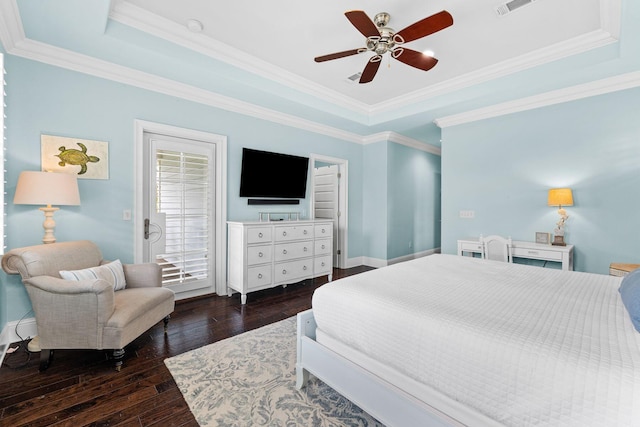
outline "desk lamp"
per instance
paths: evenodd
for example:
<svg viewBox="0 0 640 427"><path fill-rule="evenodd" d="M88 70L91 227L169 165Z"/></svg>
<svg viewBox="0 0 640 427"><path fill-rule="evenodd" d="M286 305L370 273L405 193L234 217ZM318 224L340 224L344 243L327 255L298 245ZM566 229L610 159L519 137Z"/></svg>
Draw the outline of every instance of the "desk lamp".
<svg viewBox="0 0 640 427"><path fill-rule="evenodd" d="M60 208L52 207L52 205L80 205L80 199L77 181L77 177L71 174L35 171L22 171L19 176L14 198L14 204L45 205L47 206L38 208L44 212L45 218L43 225L45 232L43 240L44 244L53 243L56 241L54 234L55 222L52 215Z"/></svg>
<svg viewBox="0 0 640 427"><path fill-rule="evenodd" d="M564 239L565 230L564 229L565 223L569 216L567 214L563 206L573 206L572 190L569 188L556 188L548 190L548 206L558 206L558 213L560 217L559 221L556 223L556 227L554 231L554 239L552 243L553 245L566 246Z"/></svg>

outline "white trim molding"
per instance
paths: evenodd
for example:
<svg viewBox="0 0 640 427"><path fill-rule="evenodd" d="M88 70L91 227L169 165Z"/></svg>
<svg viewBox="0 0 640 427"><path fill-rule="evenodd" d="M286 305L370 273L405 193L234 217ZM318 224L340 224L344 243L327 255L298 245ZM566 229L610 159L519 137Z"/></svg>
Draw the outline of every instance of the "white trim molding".
<svg viewBox="0 0 640 427"><path fill-rule="evenodd" d="M442 94L460 89L618 41L620 31L621 9L621 0L601 0L601 29L592 32L514 59L413 92L376 105L368 106L326 89L274 66L262 64L256 66L256 59L227 46L219 45L219 50L213 51L199 37L174 23L168 26L164 20L122 0L115 0L111 9L110 18L239 67L266 78L276 81L358 113L369 114L369 125L379 124L388 118L383 113L417 103ZM324 135L345 141L361 144L387 140L440 155L440 147L389 132L365 136L232 98L210 91L43 43L27 39L23 29L16 0L1 0L0 5L0 39L7 53L67 69L241 114ZM524 100L519 100L473 111L478 113L478 121L485 112L491 117L512 112ZM457 120L467 120L468 112L435 120L439 127L449 126ZM588 91L591 83L579 87ZM556 103L572 99L557 98ZM564 89L557 94L562 96Z"/></svg>
<svg viewBox="0 0 640 427"><path fill-rule="evenodd" d="M388 141L430 153L440 156L441 154L441 149L433 145L425 143L397 133L392 131L388 131L369 135L362 138L362 144L366 145L369 144Z"/></svg>
<svg viewBox="0 0 640 427"><path fill-rule="evenodd" d="M439 127L444 128L505 115L585 98L628 89L640 86L640 71L636 71L583 84L569 87L529 97L490 106L436 119L434 123Z"/></svg>
<svg viewBox="0 0 640 427"><path fill-rule="evenodd" d="M216 285L215 292L219 295L227 295L226 277L227 273L227 136L221 135L158 123L140 120L134 120L134 177L135 183L134 206L134 263L143 262L144 228L143 224L144 212L142 201L144 197L144 170L143 166L144 146L144 133L146 132L189 139L215 144L215 186L215 208L215 243L216 257L215 261ZM179 299L198 296L211 291L185 292Z"/></svg>
<svg viewBox="0 0 640 427"><path fill-rule="evenodd" d="M190 32L183 26L133 5L125 0L119 0L113 5L110 15L111 19L208 56L222 61L267 79L275 81L360 114L369 114L369 124L379 124L386 120L385 112L391 111L444 94L580 53L615 42L620 38L621 0L601 0L600 5L601 12L600 29L555 44L452 79L373 105L367 105L296 75L218 41L213 45L208 37Z"/></svg>
<svg viewBox="0 0 640 427"><path fill-rule="evenodd" d="M9 344L21 341L22 339L26 340L35 337L37 334L36 318L22 318L24 319L8 322L4 327L0 336L0 346Z"/></svg>

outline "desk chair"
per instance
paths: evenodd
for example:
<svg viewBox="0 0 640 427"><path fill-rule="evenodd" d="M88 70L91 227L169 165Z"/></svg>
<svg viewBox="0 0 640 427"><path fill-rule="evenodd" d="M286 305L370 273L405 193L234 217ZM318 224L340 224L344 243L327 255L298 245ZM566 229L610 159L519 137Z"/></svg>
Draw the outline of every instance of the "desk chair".
<svg viewBox="0 0 640 427"><path fill-rule="evenodd" d="M492 260L512 263L512 241L511 236L507 239L497 235L489 235L491 236L481 237L480 241L482 248L482 258Z"/></svg>

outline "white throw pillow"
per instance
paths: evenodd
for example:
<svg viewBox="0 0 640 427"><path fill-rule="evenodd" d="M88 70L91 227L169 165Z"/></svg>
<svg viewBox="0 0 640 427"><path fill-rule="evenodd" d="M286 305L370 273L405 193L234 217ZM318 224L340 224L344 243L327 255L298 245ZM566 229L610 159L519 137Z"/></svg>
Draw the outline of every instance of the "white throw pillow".
<svg viewBox="0 0 640 427"><path fill-rule="evenodd" d="M102 279L107 281L113 286L115 291L124 289L126 285L124 273L122 265L119 259L112 262L96 267L86 269L71 271L59 271L60 276L64 279L76 281L85 280Z"/></svg>

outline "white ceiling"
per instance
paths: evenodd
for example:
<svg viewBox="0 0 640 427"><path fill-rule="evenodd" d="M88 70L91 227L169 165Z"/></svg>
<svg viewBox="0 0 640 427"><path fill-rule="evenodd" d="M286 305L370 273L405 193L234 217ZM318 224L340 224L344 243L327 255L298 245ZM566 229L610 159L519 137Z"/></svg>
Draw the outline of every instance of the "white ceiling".
<svg viewBox="0 0 640 427"><path fill-rule="evenodd" d="M312 2L285 0L258 1L252 0L217 1L189 0L123 0L114 4L113 18L127 16L126 23L146 30L148 22L154 22L156 34L183 45L196 45L211 56L224 59L254 71L256 67L268 74L291 75L303 85L310 84L368 106L380 104L452 82L463 86L481 70L504 73L538 65L597 45L605 18L602 13L600 0L536 0L504 16L498 16L494 8L504 2L493 0L434 0L427 2L411 0L357 0L346 2L342 0L327 0ZM443 10L450 12L455 20L453 26L411 43L406 46L419 51L431 49L439 61L435 68L427 72L416 69L392 59L385 58L373 82L366 84L350 83L347 77L363 70L370 52L322 63L314 63L313 57L364 46L364 38L344 16L345 10L363 9L372 18L378 12L388 12L391 16L389 26L397 31L423 18ZM186 27L188 19L195 19L203 23L203 31L198 34L177 31L173 26Z"/></svg>

